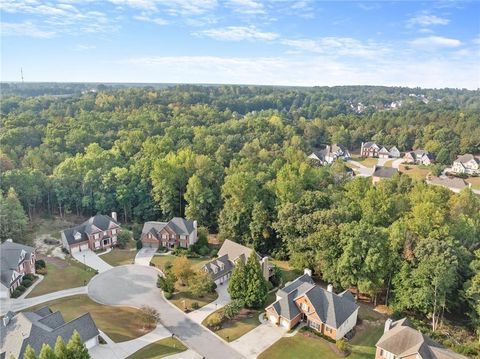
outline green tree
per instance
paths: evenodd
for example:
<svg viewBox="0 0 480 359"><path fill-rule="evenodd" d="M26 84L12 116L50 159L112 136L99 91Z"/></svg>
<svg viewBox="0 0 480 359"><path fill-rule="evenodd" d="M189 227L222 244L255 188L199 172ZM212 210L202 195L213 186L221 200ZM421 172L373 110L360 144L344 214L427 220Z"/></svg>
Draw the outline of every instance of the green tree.
<svg viewBox="0 0 480 359"><path fill-rule="evenodd" d="M54 351L55 357L58 359L66 359L68 358L68 354L67 347L62 337L60 336L58 336L55 344Z"/></svg>
<svg viewBox="0 0 480 359"><path fill-rule="evenodd" d="M27 345L26 350L25 350L23 358L26 359L37 359L37 357L35 353L35 350L29 345Z"/></svg>
<svg viewBox="0 0 480 359"><path fill-rule="evenodd" d="M188 285L190 279L194 274L191 263L186 256L181 256L175 258L172 264L172 266L171 270L177 279L179 279L182 285Z"/></svg>
<svg viewBox="0 0 480 359"><path fill-rule="evenodd" d="M197 270L194 274L189 284L189 288L192 294L196 297L202 297L209 293L213 292L215 288L215 284L210 274L202 270Z"/></svg>
<svg viewBox="0 0 480 359"><path fill-rule="evenodd" d="M46 344L43 344L40 352L39 359L57 359L54 352L50 346Z"/></svg>
<svg viewBox="0 0 480 359"><path fill-rule="evenodd" d="M170 271L166 271L165 275L164 276L158 275L157 282L157 287L161 288L163 291L169 293L173 293L175 286L176 278L174 274Z"/></svg>
<svg viewBox="0 0 480 359"><path fill-rule="evenodd" d="M242 296L243 301L246 306L252 308L258 308L262 307L265 303L268 293L267 282L263 275L257 255L255 251L253 251L249 257L245 266L245 291Z"/></svg>
<svg viewBox="0 0 480 359"><path fill-rule="evenodd" d="M243 300L246 289L246 272L245 265L241 259L236 264L233 270L230 278L228 284L228 291L232 299L238 299Z"/></svg>
<svg viewBox="0 0 480 359"><path fill-rule="evenodd" d="M28 219L13 187L12 186L4 197L0 192L0 238L2 242L7 239L10 238L17 240L21 240L26 229Z"/></svg>
<svg viewBox="0 0 480 359"><path fill-rule="evenodd" d="M82 340L78 331L74 330L74 331L67 345L67 350L68 356L66 357L73 359L90 359L90 356L86 347Z"/></svg>

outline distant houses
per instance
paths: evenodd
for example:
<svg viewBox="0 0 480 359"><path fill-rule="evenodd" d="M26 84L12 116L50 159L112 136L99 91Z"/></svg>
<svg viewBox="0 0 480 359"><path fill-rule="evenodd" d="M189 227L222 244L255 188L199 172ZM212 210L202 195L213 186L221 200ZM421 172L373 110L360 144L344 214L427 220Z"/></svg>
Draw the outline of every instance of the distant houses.
<svg viewBox="0 0 480 359"><path fill-rule="evenodd" d="M174 216L169 222L161 222L151 221L144 223L141 236L141 240L143 247L156 248L163 247L169 249L173 249L178 247L183 248L187 248L196 243L198 239L197 221Z"/></svg>
<svg viewBox="0 0 480 359"><path fill-rule="evenodd" d="M122 229L117 221L117 213L113 211L111 216L99 214L92 217L83 223L74 227L65 230L61 232L63 247L72 254L78 252L90 250L98 250L111 248L117 244L117 236Z"/></svg>
<svg viewBox="0 0 480 359"><path fill-rule="evenodd" d="M403 158L405 163L421 165L426 165L426 166L430 165L434 163L434 158L433 154L425 150L421 149L417 149L417 150L406 152Z"/></svg>
<svg viewBox="0 0 480 359"><path fill-rule="evenodd" d="M44 307L32 312L26 312L14 313L10 311L4 316L0 326L0 358L23 358L27 347L30 346L34 349L36 353L40 353L43 344L48 344L53 350L58 337L62 338L64 342L68 342L74 331L78 332L87 349L89 349L99 344L99 331L90 314L86 313L66 323L60 311L52 311L49 307Z"/></svg>
<svg viewBox="0 0 480 359"><path fill-rule="evenodd" d="M9 297L21 283L25 274L35 274L35 267L36 253L34 248L29 246L24 245L13 242L11 239L7 239L6 241L0 244L0 291L1 297Z"/></svg>
<svg viewBox="0 0 480 359"><path fill-rule="evenodd" d="M325 148L321 149L314 150L307 158L314 160L319 162L318 163L322 165L326 165L334 163L338 158L347 159L351 157L349 152L347 148L340 144L335 144L331 145L326 145Z"/></svg>
<svg viewBox="0 0 480 359"><path fill-rule="evenodd" d="M360 153L361 157L365 157L384 158L382 159L389 158L400 158L401 154L396 146L388 146L376 144L375 142L362 142L361 147Z"/></svg>
<svg viewBox="0 0 480 359"><path fill-rule="evenodd" d="M252 249L230 240L225 240L220 249L217 258L214 259L202 266L203 270L211 275L213 280L217 285L222 284L229 279L235 266L240 262L246 263L248 258L254 250ZM262 258L257 252L256 255L261 267L264 278L267 280L274 274L272 266L268 262L268 257Z"/></svg>
<svg viewBox="0 0 480 359"><path fill-rule="evenodd" d="M270 322L276 325L289 329L293 328L297 324L303 320L309 327L335 340L341 339L348 333L353 330L357 322L359 307L355 302L354 298L350 292L346 291L336 294L333 291L333 286L330 284L326 290L316 285L311 278L311 271L306 269L303 275L297 278L292 282L286 284L284 288L280 289L276 292L276 301L266 308L267 317Z"/></svg>
<svg viewBox="0 0 480 359"><path fill-rule="evenodd" d="M457 157L457 158L453 163L452 168L452 172L459 174L476 175L480 175L480 159L471 154L465 154Z"/></svg>
<svg viewBox="0 0 480 359"><path fill-rule="evenodd" d="M463 359L467 358L445 348L417 330L413 328L410 322L405 318L394 322L390 318L385 322L384 333L376 344L376 352L375 359Z"/></svg>
<svg viewBox="0 0 480 359"><path fill-rule="evenodd" d="M396 168L380 166L375 166L374 171L372 175L372 180L373 184L377 183L382 180L385 179L389 179L393 177L394 175L398 173L398 171Z"/></svg>

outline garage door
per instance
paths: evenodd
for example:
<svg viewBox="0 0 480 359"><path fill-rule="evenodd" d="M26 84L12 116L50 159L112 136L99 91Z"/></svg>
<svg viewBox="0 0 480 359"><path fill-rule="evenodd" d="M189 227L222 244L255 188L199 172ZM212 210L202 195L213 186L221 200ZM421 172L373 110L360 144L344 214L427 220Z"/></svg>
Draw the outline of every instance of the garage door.
<svg viewBox="0 0 480 359"><path fill-rule="evenodd" d="M83 251L88 250L88 244L84 244L80 245L80 250Z"/></svg>
<svg viewBox="0 0 480 359"><path fill-rule="evenodd" d="M280 324L282 327L288 328L289 326L289 322L287 320L283 319L281 319Z"/></svg>
<svg viewBox="0 0 480 359"><path fill-rule="evenodd" d="M70 247L70 252L73 253L79 252L79 246L73 246L75 247Z"/></svg>

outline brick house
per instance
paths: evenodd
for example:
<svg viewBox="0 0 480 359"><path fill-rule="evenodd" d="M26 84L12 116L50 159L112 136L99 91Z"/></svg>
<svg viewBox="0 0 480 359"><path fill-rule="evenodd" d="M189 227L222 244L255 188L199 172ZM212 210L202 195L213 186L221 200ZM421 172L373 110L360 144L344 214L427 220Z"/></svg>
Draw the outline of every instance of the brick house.
<svg viewBox="0 0 480 359"><path fill-rule="evenodd" d="M346 291L336 294L330 284L326 290L314 284L309 270L305 270L304 274L277 291L276 296L276 301L266 308L267 319L274 324L289 329L293 328L297 324L302 321L306 322L308 326L335 340L341 339L355 327L359 308L350 292Z"/></svg>
<svg viewBox="0 0 480 359"><path fill-rule="evenodd" d="M178 217L174 217L168 222L158 222L152 221L144 223L141 236L141 239L143 247L156 248L160 246L170 249L177 248L177 247L186 248L196 243L198 238L197 229L197 220L189 220Z"/></svg>
<svg viewBox="0 0 480 359"><path fill-rule="evenodd" d="M385 322L384 333L376 344L376 350L375 359L465 359L467 358L443 347L439 344L435 342L430 338L412 327L411 323L405 318L394 322L390 318Z"/></svg>
<svg viewBox="0 0 480 359"><path fill-rule="evenodd" d="M92 217L83 223L74 227L61 231L61 235L63 246L66 249L71 253L89 250L95 250L106 249L116 245L117 243L117 235L121 232L121 228L117 220L116 212L112 212L112 216L98 214Z"/></svg>
<svg viewBox="0 0 480 359"><path fill-rule="evenodd" d="M0 269L1 295L5 297L9 296L21 283L25 274L35 274L35 263L36 257L35 248L13 242L11 239L7 239L5 242L0 244Z"/></svg>
<svg viewBox="0 0 480 359"><path fill-rule="evenodd" d="M401 154L396 146L390 146L380 145L373 142L362 142L361 149L360 153L361 157L376 157L385 159L392 158L400 158Z"/></svg>
<svg viewBox="0 0 480 359"><path fill-rule="evenodd" d="M235 265L241 261L245 263L254 250L252 249L230 240L225 240L220 249L217 258L214 259L202 266L202 269L211 275L213 280L217 285L225 283L230 277ZM268 262L268 257L263 258L257 253L256 253L264 278L268 281L273 274L273 268Z"/></svg>

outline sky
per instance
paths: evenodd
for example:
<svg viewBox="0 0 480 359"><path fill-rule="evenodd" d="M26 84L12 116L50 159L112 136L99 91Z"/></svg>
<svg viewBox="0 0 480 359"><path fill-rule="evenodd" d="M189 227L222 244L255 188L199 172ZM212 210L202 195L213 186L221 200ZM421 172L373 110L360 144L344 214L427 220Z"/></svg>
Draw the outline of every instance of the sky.
<svg viewBox="0 0 480 359"><path fill-rule="evenodd" d="M315 86L354 85L378 85L435 88L451 87L475 89L480 88L480 1L429 0L423 1L331 1L309 0L102 0L1 0L1 81L20 81L22 68L25 81L172 83L210 83Z"/></svg>

